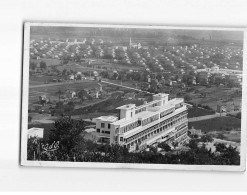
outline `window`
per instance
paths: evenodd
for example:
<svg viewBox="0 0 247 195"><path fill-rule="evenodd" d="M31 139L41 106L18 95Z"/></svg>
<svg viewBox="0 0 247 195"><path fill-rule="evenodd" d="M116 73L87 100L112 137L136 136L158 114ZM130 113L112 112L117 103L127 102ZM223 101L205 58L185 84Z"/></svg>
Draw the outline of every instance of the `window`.
<svg viewBox="0 0 247 195"><path fill-rule="evenodd" d="M97 129L97 132L100 133L100 129Z"/></svg>
<svg viewBox="0 0 247 195"><path fill-rule="evenodd" d="M111 124L108 124L108 129L112 128L111 127Z"/></svg>
<svg viewBox="0 0 247 195"><path fill-rule="evenodd" d="M101 128L104 128L105 126L105 124L103 123L101 123Z"/></svg>
<svg viewBox="0 0 247 195"><path fill-rule="evenodd" d="M120 137L120 141L123 141L123 137Z"/></svg>
<svg viewBox="0 0 247 195"><path fill-rule="evenodd" d="M132 111L131 113L131 118L132 116Z"/></svg>

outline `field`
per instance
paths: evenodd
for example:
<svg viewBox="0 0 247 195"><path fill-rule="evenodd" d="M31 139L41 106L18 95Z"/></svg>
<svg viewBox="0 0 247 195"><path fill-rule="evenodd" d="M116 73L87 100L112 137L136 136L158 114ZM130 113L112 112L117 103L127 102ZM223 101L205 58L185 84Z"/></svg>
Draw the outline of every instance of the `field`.
<svg viewBox="0 0 247 195"><path fill-rule="evenodd" d="M57 76L40 75L38 76L31 76L29 79L29 84L30 86L35 85L40 85L44 84L48 82L50 82L54 79L58 79L58 78ZM62 77L58 77L60 78L63 79Z"/></svg>
<svg viewBox="0 0 247 195"><path fill-rule="evenodd" d="M84 119L93 118L98 117L104 115L116 115L117 113L117 112L116 108L125 104L131 104L129 103L135 104L138 106L144 103L142 102L144 101L134 100L124 100L119 97L120 98L113 99L109 99L103 102L95 104L95 105L87 107L88 108L79 109L75 110L68 114L73 115L79 115Z"/></svg>
<svg viewBox="0 0 247 195"><path fill-rule="evenodd" d="M236 142L240 143L241 141L241 134L224 134L223 132L224 139L230 141Z"/></svg>
<svg viewBox="0 0 247 195"><path fill-rule="evenodd" d="M210 115L215 114L215 112L211 110L208 110L196 107L191 107L193 108L189 108L188 111L188 118L191 118L201 116Z"/></svg>
<svg viewBox="0 0 247 195"><path fill-rule="evenodd" d="M236 129L241 129L241 120L233 117L219 117L217 118L210 119L208 120L204 120L193 122L189 122L189 127L193 127L196 129L200 129L203 131L201 132L218 131Z"/></svg>
<svg viewBox="0 0 247 195"><path fill-rule="evenodd" d="M55 65L59 65L60 64L60 60L58 59L54 59L42 58L38 60L32 59L30 61L38 64L42 61L44 61L45 62L47 66Z"/></svg>
<svg viewBox="0 0 247 195"><path fill-rule="evenodd" d="M75 91L87 88L99 88L99 87L97 83L98 82L87 80L80 82L75 82L59 83L45 84L40 87L29 88L29 103L31 103L37 101L39 96L45 94L52 99L58 99L58 95L56 94L59 90L64 91L69 90L73 90Z"/></svg>
<svg viewBox="0 0 247 195"><path fill-rule="evenodd" d="M97 62L90 65L89 65L86 63L70 63L66 65L58 66L57 65L57 69L61 71L65 69L70 70L82 72L82 73L86 71L104 71L108 70L112 71L117 70L117 71L126 70L126 71L131 69L134 70L138 70L143 69L143 67L131 65L118 64L112 63L104 62L101 60L97 59Z"/></svg>
<svg viewBox="0 0 247 195"><path fill-rule="evenodd" d="M240 105L241 100L241 96L236 94L236 90L239 88L232 88L216 87L216 86L208 88L203 86L196 86L195 89L196 89L196 93L194 92L188 92L189 96L191 96L192 100L190 102L197 104L207 105L213 109L216 110L218 104L221 103L226 103L231 104ZM201 96L201 94L205 94L207 96Z"/></svg>

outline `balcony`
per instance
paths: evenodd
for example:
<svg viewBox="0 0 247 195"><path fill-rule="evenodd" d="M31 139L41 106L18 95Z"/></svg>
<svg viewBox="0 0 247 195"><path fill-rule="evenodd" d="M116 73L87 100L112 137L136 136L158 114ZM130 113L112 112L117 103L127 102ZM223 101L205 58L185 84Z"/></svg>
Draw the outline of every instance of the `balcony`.
<svg viewBox="0 0 247 195"><path fill-rule="evenodd" d="M147 133L146 134L136 138L125 143L128 144L134 141L142 139L141 143L144 143L149 144L153 141L157 141L157 140L161 139L161 136L170 134L171 133L173 134L168 137L173 137L175 135L176 131L175 132L175 127L184 123L188 121L188 119L185 119L181 121L180 122L170 126L163 130L158 133L155 134L154 131L156 131L161 128L160 126L157 128ZM149 136L148 138L148 134L152 134ZM145 137L144 139L143 141L143 137Z"/></svg>

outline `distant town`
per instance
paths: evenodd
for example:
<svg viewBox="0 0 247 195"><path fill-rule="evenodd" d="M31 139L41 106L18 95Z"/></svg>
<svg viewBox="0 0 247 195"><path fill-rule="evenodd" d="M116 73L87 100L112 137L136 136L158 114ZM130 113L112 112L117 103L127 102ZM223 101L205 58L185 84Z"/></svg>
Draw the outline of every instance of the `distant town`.
<svg viewBox="0 0 247 195"><path fill-rule="evenodd" d="M241 131L242 74L243 66L243 42L224 39L216 40L211 36L210 32L200 38L196 38L191 35L172 34L166 34L166 30L103 29L99 28L65 29L43 27L40 31L31 26L30 47L29 80L28 131L28 160L76 161L87 162L155 163L166 164L210 164L239 165L240 161ZM42 152L42 145L56 143L56 150ZM191 158L197 155L202 158Z"/></svg>

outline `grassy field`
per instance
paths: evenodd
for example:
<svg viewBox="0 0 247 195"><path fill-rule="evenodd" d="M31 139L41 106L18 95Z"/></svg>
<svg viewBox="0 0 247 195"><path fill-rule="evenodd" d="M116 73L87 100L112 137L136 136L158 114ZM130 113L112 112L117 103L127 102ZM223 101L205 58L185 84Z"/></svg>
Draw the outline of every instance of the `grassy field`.
<svg viewBox="0 0 247 195"><path fill-rule="evenodd" d="M41 76L31 76L29 79L29 84L30 86L35 85L41 85L46 83L47 82L52 82L53 79L58 79L58 78L57 76L39 75ZM62 76L61 78L63 79Z"/></svg>
<svg viewBox="0 0 247 195"><path fill-rule="evenodd" d="M143 69L143 67L130 65L119 64L111 63L99 63L91 64L91 66L88 66L88 64L84 63L79 64L79 63L71 63L66 65L58 66L57 69L61 71L65 69L70 70L82 72L82 73L86 71L107 71L105 70L110 71L108 70L112 71L116 70L120 71L122 70L126 70L126 71L131 69L134 70L138 70Z"/></svg>
<svg viewBox="0 0 247 195"><path fill-rule="evenodd" d="M190 101L197 104L207 105L215 110L216 110L218 104L221 103L227 103L231 104L233 103L236 105L240 105L241 100L241 96L237 95L236 95L235 91L236 93L237 88L232 88L216 87L216 86L209 88L202 86L197 86L194 88L198 91L195 93L196 92L192 92L186 93L191 96L192 100ZM199 95L203 93L206 94L206 97L202 97Z"/></svg>
<svg viewBox="0 0 247 195"><path fill-rule="evenodd" d="M82 109L78 109L73 111L68 114L73 115L81 115L83 119L84 116L86 119L91 118L98 117L104 115L115 115L119 112L115 109L118 107L127 104L131 104L129 103L135 104L138 106L144 103L142 102L144 101L132 100L124 100L120 98L115 98L117 99L109 99L103 102L95 104L95 105L87 107Z"/></svg>
<svg viewBox="0 0 247 195"><path fill-rule="evenodd" d="M42 61L44 61L45 62L47 66L55 65L59 65L60 64L60 60L58 59L52 59L46 58L42 58L38 60L34 59L31 59L30 61L38 64Z"/></svg>
<svg viewBox="0 0 247 195"><path fill-rule="evenodd" d="M191 118L200 116L211 115L215 113L215 112L211 110L201 109L203 108L191 107L193 108L189 108L188 111L188 118Z"/></svg>
<svg viewBox="0 0 247 195"><path fill-rule="evenodd" d="M199 121L193 122L189 122L189 127L193 127L196 129L201 129L203 133L204 132L215 131L229 130L233 128L236 129L240 129L241 127L241 120L233 117L217 117L219 118L214 118L212 119Z"/></svg>
<svg viewBox="0 0 247 195"><path fill-rule="evenodd" d="M75 91L84 89L89 88L99 88L97 82L93 81L86 81L82 82L78 82L80 83L72 82L64 83L60 85L48 86L50 85L34 88L30 88L29 91L29 103L31 103L37 101L39 96L43 94L46 94L49 98L54 99L58 99L58 95L55 93L58 92L60 90L64 92L64 91L69 90L73 90Z"/></svg>
<svg viewBox="0 0 247 195"><path fill-rule="evenodd" d="M240 143L241 141L241 135L239 134L223 134L225 140L236 142Z"/></svg>

